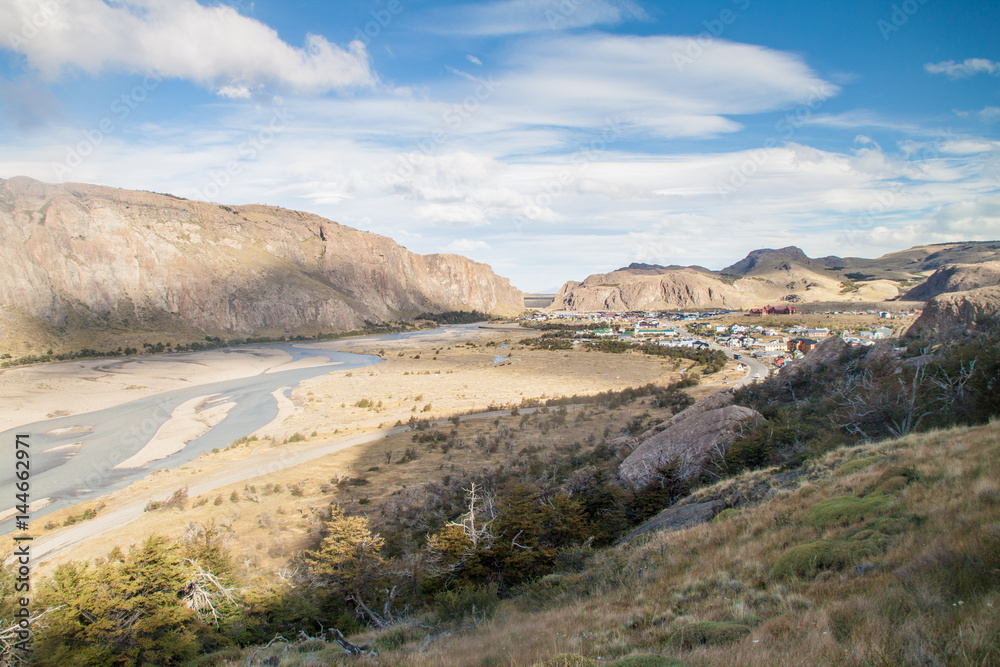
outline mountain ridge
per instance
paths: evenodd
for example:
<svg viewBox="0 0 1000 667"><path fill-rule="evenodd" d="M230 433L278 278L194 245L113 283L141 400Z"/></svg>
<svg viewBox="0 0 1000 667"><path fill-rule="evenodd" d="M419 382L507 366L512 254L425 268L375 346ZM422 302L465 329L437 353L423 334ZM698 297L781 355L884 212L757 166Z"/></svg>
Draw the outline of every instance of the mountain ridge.
<svg viewBox="0 0 1000 667"><path fill-rule="evenodd" d="M837 302L871 302L903 299L925 301L938 294L1000 283L1000 241L984 241L917 246L872 259L834 256L810 258L797 246L753 250L742 259L716 272L696 266L684 267L633 263L609 273L595 273L581 281L568 281L560 290L549 309L570 311L615 310L662 310L678 308L752 308L780 302L803 303L826 301Z"/></svg>
<svg viewBox="0 0 1000 667"><path fill-rule="evenodd" d="M523 310L523 294L488 266L457 255L412 253L388 238L360 231L309 213L262 205L228 206L179 198L169 195L75 183L52 185L21 176L0 181L0 273L0 320L8 334L0 345L22 352L31 347L23 332L47 330L51 336L89 330L97 336L117 327L124 333L143 327L191 336L238 334L250 336L358 329L369 323L409 320L421 313L464 310L513 315Z"/></svg>

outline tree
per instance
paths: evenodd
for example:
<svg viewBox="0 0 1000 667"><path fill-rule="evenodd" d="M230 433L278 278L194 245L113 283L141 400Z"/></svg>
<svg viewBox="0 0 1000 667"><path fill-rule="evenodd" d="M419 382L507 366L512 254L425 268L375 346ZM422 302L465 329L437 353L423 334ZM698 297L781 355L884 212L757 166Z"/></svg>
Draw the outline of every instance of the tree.
<svg viewBox="0 0 1000 667"><path fill-rule="evenodd" d="M198 635L205 629L195 612L183 605L190 572L176 545L159 536L152 536L123 556L119 549L111 554L106 562L94 565L70 563L59 566L41 595L43 604L56 608L49 617L50 626L35 639L35 664L44 667L135 665L161 665L178 664L197 655L199 651Z"/></svg>
<svg viewBox="0 0 1000 667"><path fill-rule="evenodd" d="M324 588L332 603L350 602L354 604L358 614L365 616L377 625L382 624L382 619L368 609L363 600L371 595L382 576L385 562L380 553L386 542L380 535L372 533L365 518L356 516L348 516L337 506L332 506L330 519L325 522L325 536L315 551L307 551L305 557L312 584Z"/></svg>

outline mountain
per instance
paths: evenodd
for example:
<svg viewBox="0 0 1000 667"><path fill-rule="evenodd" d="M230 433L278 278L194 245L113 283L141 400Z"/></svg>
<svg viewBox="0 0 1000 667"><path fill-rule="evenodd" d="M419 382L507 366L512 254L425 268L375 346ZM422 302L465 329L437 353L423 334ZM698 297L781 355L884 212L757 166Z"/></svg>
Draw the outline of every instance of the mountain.
<svg viewBox="0 0 1000 667"><path fill-rule="evenodd" d="M1000 242L970 242L922 246L872 259L831 256L811 259L798 247L753 250L743 259L717 272L698 267L662 266L636 263L609 273L591 275L581 282L569 281L560 289L550 309L573 311L602 310L619 311L700 308L751 308L784 301L794 303L825 302L873 302L897 299L924 300L941 292L1000 282L994 263L1000 261ZM958 272L962 277L950 282L942 277L936 280L941 284L920 290L936 270L955 265L962 267Z"/></svg>
<svg viewBox="0 0 1000 667"><path fill-rule="evenodd" d="M388 238L356 230L311 214L267 206L227 206L178 198L168 195L81 184L50 185L20 176L0 181L0 322L5 333L4 349L32 348L28 336L38 333L53 339L88 332L105 339L108 332L158 331L190 337L223 334L266 335L357 329L366 323L405 320L420 313L459 310L512 314L523 310L523 294L486 265L451 254L416 255Z"/></svg>
<svg viewBox="0 0 1000 667"><path fill-rule="evenodd" d="M742 260L722 270L722 274L745 276L775 270L786 270L793 265L814 268L818 262L807 257L799 247L790 246L779 249L761 249L752 251Z"/></svg>

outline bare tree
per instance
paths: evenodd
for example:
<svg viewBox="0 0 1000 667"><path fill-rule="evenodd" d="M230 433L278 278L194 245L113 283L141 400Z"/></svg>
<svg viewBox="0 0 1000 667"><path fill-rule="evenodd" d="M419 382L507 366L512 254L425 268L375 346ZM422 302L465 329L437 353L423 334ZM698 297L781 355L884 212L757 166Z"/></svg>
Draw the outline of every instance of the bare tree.
<svg viewBox="0 0 1000 667"><path fill-rule="evenodd" d="M483 494L474 481L468 489L462 489L466 492L468 511L456 522L450 522L446 525L460 527L475 549L483 542L487 547L493 542L494 537L491 531L491 526L496 517L495 496L491 493Z"/></svg>

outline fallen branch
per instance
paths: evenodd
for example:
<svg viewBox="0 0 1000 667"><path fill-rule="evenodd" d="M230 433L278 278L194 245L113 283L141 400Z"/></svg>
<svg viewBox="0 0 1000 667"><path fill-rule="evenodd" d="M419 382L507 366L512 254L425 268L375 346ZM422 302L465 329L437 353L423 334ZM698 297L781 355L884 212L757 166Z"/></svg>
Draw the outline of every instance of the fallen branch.
<svg viewBox="0 0 1000 667"><path fill-rule="evenodd" d="M349 655L370 655L374 656L378 653L369 645L356 645L347 640L339 629L331 628L329 631L333 637L334 641Z"/></svg>

